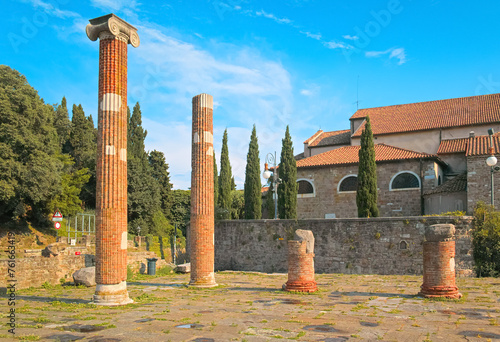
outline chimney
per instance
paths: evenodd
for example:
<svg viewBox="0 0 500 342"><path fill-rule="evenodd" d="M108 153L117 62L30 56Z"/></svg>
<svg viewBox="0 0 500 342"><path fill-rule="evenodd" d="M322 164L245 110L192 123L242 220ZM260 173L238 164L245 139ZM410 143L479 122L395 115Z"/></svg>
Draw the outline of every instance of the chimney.
<svg viewBox="0 0 500 342"><path fill-rule="evenodd" d="M469 138L474 138L475 136L475 132L474 131L470 131L469 136Z"/></svg>

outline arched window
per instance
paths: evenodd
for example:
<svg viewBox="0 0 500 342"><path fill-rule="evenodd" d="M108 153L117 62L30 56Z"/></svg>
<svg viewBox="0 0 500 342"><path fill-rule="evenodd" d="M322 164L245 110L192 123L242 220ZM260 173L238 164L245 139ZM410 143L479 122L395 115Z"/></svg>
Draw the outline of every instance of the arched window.
<svg viewBox="0 0 500 342"><path fill-rule="evenodd" d="M410 171L404 171L397 173L392 179L390 185L390 190L411 189L416 189L420 188L420 181L417 175L414 173Z"/></svg>
<svg viewBox="0 0 500 342"><path fill-rule="evenodd" d="M405 240L401 240L403 241L400 241L399 248L400 250L404 250L408 249L408 244Z"/></svg>
<svg viewBox="0 0 500 342"><path fill-rule="evenodd" d="M357 191L358 180L357 175L348 175L341 179L338 186L338 192L352 192Z"/></svg>
<svg viewBox="0 0 500 342"><path fill-rule="evenodd" d="M297 179L298 189L298 198L309 197L314 197L315 195L314 187L311 181L309 180L303 179L299 179L298 181Z"/></svg>

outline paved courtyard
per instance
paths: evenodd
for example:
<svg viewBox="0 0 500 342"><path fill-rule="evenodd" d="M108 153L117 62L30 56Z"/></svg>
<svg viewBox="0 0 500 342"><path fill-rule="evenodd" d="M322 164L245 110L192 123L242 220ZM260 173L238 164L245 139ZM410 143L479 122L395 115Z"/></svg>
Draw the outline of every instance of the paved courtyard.
<svg viewBox="0 0 500 342"><path fill-rule="evenodd" d="M393 276L320 274L316 276L319 291L313 294L299 294L280 291L287 278L286 274L268 274L237 272L220 272L215 275L219 286L211 289L198 289L187 287L189 275L173 275L160 277L139 276L138 280L129 282L129 293L136 303L121 307L96 307L88 302L96 289L70 286L58 286L18 291L16 305L16 338L22 340L63 341L273 341L278 339L304 341L489 341L500 340L500 279L488 278L460 278L456 282L464 296L461 300L430 300L416 297L423 278L416 276ZM12 340L3 324L0 340ZM8 309L6 303L3 307L6 314Z"/></svg>

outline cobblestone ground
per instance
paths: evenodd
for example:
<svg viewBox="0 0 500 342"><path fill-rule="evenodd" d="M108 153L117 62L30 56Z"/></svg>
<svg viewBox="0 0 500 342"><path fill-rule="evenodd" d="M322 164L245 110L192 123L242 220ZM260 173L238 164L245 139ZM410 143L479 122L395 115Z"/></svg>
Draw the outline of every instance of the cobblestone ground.
<svg viewBox="0 0 500 342"><path fill-rule="evenodd" d="M273 341L277 339L307 341L489 341L500 340L500 279L488 278L460 278L456 282L464 296L461 300L430 300L416 297L423 278L416 276L392 276L324 274L316 275L319 291L313 294L300 294L281 291L281 285L287 281L286 275L236 272L222 272L215 275L219 286L211 289L198 289L187 287L189 275L175 275L160 277L140 276L138 280L129 282L129 293L136 303L121 307L97 307L88 303L95 289L70 286L60 286L19 291L16 302L16 340L64 341ZM4 324L0 331L1 340L13 340ZM3 297L4 323L9 308Z"/></svg>

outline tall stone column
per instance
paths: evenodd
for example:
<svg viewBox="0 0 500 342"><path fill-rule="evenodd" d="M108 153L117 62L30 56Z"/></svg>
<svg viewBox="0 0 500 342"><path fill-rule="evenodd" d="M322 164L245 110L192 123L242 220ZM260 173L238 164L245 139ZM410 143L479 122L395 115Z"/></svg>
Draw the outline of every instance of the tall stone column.
<svg viewBox="0 0 500 342"><path fill-rule="evenodd" d="M426 228L425 233L425 241L423 247L423 282L419 295L426 297L443 297L456 299L462 296L458 291L455 281L455 227L451 224L437 224Z"/></svg>
<svg viewBox="0 0 500 342"><path fill-rule="evenodd" d="M86 28L87 35L92 42L100 38L99 59L98 127L96 178L97 183L96 202L97 227L96 232L96 291L93 299L95 304L102 305L122 305L133 302L128 295L126 283L127 271L127 44L138 47L140 42L137 29L113 14L91 19Z"/></svg>
<svg viewBox="0 0 500 342"><path fill-rule="evenodd" d="M206 94L200 94L192 98L192 163L191 186L191 214L189 238L190 242L190 249L191 271L190 285L200 287L211 287L216 286L214 274L214 203L213 158L213 96Z"/></svg>
<svg viewBox="0 0 500 342"><path fill-rule="evenodd" d="M308 292L313 292L317 291L317 284L314 278L315 277L314 262L314 236L311 230L299 230L301 229L295 231L295 241L292 240L288 241L288 279L287 283L283 285L283 289L287 291Z"/></svg>

